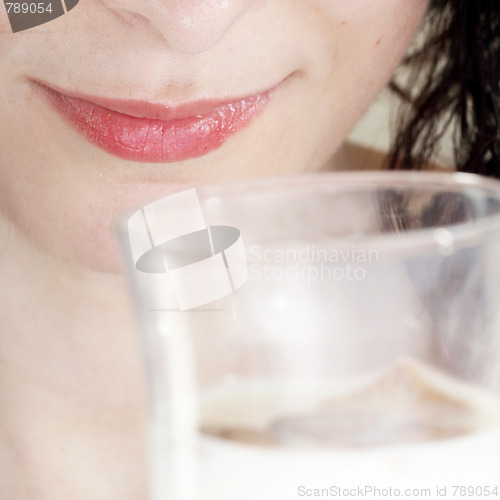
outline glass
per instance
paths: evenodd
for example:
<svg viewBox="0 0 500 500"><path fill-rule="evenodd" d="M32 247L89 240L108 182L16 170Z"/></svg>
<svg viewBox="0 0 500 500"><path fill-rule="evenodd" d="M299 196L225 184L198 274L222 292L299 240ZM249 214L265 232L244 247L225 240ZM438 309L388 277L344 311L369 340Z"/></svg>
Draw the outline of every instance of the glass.
<svg viewBox="0 0 500 500"><path fill-rule="evenodd" d="M136 211L122 222L119 231L139 316L149 385L152 500L286 500L298 497L343 496L375 498L383 496L443 497L500 496L500 183L465 174L367 172L320 174L200 188L164 197Z"/></svg>

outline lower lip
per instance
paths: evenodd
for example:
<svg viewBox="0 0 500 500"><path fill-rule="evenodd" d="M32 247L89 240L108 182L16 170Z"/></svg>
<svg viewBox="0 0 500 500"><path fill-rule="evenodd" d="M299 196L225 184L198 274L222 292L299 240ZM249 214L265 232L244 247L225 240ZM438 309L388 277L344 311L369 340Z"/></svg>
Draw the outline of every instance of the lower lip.
<svg viewBox="0 0 500 500"><path fill-rule="evenodd" d="M219 148L224 142L250 122L267 105L275 89L233 102L215 106L201 116L191 116L167 120L136 117L118 112L80 98L68 96L45 86L40 85L54 108L78 131L95 145L115 156L126 160L153 163L177 162L202 156Z"/></svg>

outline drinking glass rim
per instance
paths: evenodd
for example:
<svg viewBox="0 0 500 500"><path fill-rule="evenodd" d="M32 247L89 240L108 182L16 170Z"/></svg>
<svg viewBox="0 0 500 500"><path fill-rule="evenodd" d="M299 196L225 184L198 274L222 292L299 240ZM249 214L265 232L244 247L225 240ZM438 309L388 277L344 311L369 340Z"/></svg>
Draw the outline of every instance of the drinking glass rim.
<svg viewBox="0 0 500 500"><path fill-rule="evenodd" d="M340 171L314 172L238 180L231 180L218 183L209 183L194 188L202 204L212 199L238 195L260 195L275 191L296 189L301 190L319 188L318 192L338 193L372 191L378 188L394 189L415 188L462 192L467 188L479 190L490 198L500 200L500 180L469 173L434 171L384 171ZM458 249L477 245L496 234L500 237L500 209L498 213L478 216L476 220L427 228L410 229L400 232L367 233L348 241L358 248L398 249L411 248L415 250L416 246L422 250L442 249L442 231L445 230L454 252ZM121 215L115 225L115 230L120 238L128 235L128 218L142 207L137 207ZM142 206L164 198L160 196L153 199ZM176 193L171 191L166 196Z"/></svg>

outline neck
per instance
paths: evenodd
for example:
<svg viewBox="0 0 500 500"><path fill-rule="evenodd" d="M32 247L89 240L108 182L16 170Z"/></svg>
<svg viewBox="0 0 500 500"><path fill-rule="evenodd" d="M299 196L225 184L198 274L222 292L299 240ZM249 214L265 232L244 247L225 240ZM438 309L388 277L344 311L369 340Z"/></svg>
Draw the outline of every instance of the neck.
<svg viewBox="0 0 500 500"><path fill-rule="evenodd" d="M9 498L20 500L36 497L40 500L65 498L136 499L144 496L145 414L143 378L139 344L130 302L122 276L98 274L74 268L52 259L32 246L14 229L2 224L0 231L0 408L0 461L0 469L10 471L1 475L10 483L0 486L3 492L10 492Z"/></svg>

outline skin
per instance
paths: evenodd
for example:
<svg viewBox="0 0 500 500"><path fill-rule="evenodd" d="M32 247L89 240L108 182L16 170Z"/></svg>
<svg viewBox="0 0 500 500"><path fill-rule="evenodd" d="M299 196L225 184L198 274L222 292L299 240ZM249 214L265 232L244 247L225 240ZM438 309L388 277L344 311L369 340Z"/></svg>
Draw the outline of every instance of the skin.
<svg viewBox="0 0 500 500"><path fill-rule="evenodd" d="M0 489L8 499L145 499L147 494L144 440L144 386L130 304L110 228L117 215L158 195L206 183L309 171L374 168L373 157L344 144L349 131L389 79L415 33L427 7L427 0L140 0L82 0L74 10L55 21L15 35L10 33L4 8L0 7L0 286L0 471ZM179 103L201 99L240 97L267 89L286 79L285 83L260 115L217 150L202 157L165 165L124 161L103 151L72 130L35 90L32 80L39 80L61 88L107 97Z"/></svg>

